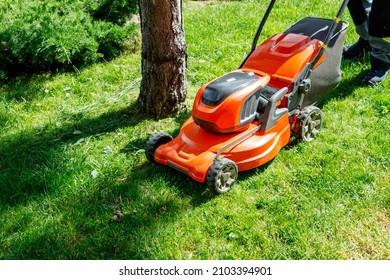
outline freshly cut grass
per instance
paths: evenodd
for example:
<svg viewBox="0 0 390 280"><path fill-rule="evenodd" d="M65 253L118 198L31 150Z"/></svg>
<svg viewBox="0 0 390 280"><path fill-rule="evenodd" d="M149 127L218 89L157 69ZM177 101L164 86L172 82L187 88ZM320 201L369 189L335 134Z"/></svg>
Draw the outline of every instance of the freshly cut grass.
<svg viewBox="0 0 390 280"><path fill-rule="evenodd" d="M149 163L144 156L144 145L150 134L161 130L176 135L181 125L190 114L190 110L176 117L156 120L138 111L136 103L140 78L140 53L126 55L107 63L95 65L73 74L41 75L17 78L0 86L0 259L390 259L390 102L389 79L379 86L362 88L357 85L368 68L368 57L361 63L343 61L344 77L339 86L331 92L321 104L324 117L324 127L317 139L312 143L294 142L284 148L274 160L262 167L239 174L239 180L229 193L215 198L204 186L169 168ZM198 87L223 73L236 69L249 50L252 38L266 4L262 1L196 2L184 1L185 28L188 46L189 110ZM261 39L283 30L302 17L312 15L331 17L339 1L278 1ZM348 44L357 38L352 25L347 35ZM117 209L124 214L118 221L111 220Z"/></svg>

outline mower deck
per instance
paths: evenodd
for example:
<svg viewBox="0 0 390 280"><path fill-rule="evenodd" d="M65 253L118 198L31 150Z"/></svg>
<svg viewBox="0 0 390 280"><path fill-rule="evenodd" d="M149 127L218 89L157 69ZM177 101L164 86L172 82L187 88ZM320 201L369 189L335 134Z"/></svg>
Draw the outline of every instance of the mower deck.
<svg viewBox="0 0 390 280"><path fill-rule="evenodd" d="M239 171L243 171L255 168L269 161L277 155L281 148L289 143L290 135L290 128L287 114L278 120L273 128L265 132L260 131L257 122L251 123L247 129L238 133L220 134L209 132L195 124L191 117L184 123L178 136L168 143L160 146L155 153L154 160L161 164L167 165L186 174L198 182L205 182L207 173L214 161L218 156L226 158L235 162ZM231 143L233 146L229 147Z"/></svg>

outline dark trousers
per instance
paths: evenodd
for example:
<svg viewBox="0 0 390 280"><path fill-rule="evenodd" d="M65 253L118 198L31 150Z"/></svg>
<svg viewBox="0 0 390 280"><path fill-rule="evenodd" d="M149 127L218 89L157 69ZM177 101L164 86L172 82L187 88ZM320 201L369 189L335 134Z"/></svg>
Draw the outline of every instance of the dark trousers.
<svg viewBox="0 0 390 280"><path fill-rule="evenodd" d="M371 10L368 17L368 32L370 36L382 38L390 37L390 0L372 0ZM358 26L364 23L367 19L367 15L363 5L363 0L350 0L348 6L351 16L355 25Z"/></svg>
<svg viewBox="0 0 390 280"><path fill-rule="evenodd" d="M364 39L369 41L372 48L371 57L371 67L378 69L389 69L390 65L390 0L349 0L348 6L352 19L356 27L357 33ZM365 5L370 11L369 12L365 9Z"/></svg>

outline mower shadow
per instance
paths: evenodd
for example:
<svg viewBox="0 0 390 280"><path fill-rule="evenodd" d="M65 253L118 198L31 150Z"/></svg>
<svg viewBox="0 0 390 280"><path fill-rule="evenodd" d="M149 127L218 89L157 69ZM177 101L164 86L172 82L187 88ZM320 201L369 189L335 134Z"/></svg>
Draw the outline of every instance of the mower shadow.
<svg viewBox="0 0 390 280"><path fill-rule="evenodd" d="M178 189L182 194L191 199L191 204L195 206L203 204L213 197L212 193L208 190L205 184L199 183L193 180L185 174L179 172L169 167L147 161L143 151L144 161L135 167L136 170L144 170L145 177L149 177L150 174L165 182L167 186L173 186ZM137 137L137 138L127 143L125 147L119 152L126 154L131 154L136 146L144 148L149 137ZM188 110L174 117L175 122L179 124L171 130L165 132L169 134L173 137L176 137L179 133L182 124L190 117L191 114Z"/></svg>
<svg viewBox="0 0 390 280"><path fill-rule="evenodd" d="M274 159L271 159L271 160L264 164L256 168L249 170L240 172L238 176L238 182L241 180L245 181L246 180L251 177L256 175L257 174L262 173L273 163Z"/></svg>
<svg viewBox="0 0 390 280"><path fill-rule="evenodd" d="M347 78L343 77L337 87L330 91L328 95L327 95L319 102L317 106L320 108L322 108L331 101L335 99L341 99L345 98L349 95L356 89L361 87L360 83L366 73L364 70L357 75ZM353 61L343 60L341 66L342 69L354 64L356 64L357 63ZM367 64L367 58L363 59L360 63Z"/></svg>

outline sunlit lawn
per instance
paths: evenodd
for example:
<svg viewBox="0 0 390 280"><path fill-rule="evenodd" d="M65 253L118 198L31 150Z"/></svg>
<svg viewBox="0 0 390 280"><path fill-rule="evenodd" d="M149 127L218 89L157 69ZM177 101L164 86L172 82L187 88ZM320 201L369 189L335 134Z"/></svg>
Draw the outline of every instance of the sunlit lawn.
<svg viewBox="0 0 390 280"><path fill-rule="evenodd" d="M310 143L291 143L269 164L251 171L240 173L238 181L229 193L215 197L204 186L169 168L149 163L144 156L144 143L152 133L162 130L175 135L190 113L191 104L197 90L202 84L237 67L250 49L252 38L265 8L265 1L196 2L184 1L185 28L188 47L188 112L176 117L157 120L139 112L136 101L140 79L140 53L128 54L109 62L80 69L78 73L49 74L15 78L0 86L0 258L5 259L390 259L390 78L383 85L362 89L358 84L369 66L367 56L362 63L343 61L343 82L320 104L324 117L324 126L318 139ZM277 2L261 39L282 31L302 17L311 15L332 18L339 1L284 1ZM352 24L347 36L347 44L357 40ZM111 219L118 208L125 214L117 222Z"/></svg>

